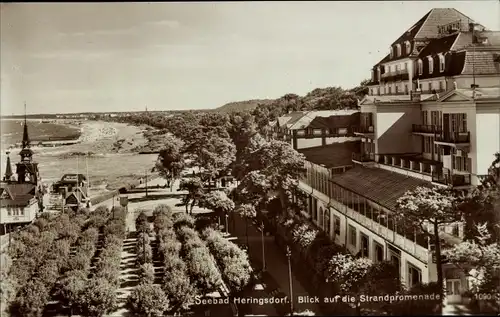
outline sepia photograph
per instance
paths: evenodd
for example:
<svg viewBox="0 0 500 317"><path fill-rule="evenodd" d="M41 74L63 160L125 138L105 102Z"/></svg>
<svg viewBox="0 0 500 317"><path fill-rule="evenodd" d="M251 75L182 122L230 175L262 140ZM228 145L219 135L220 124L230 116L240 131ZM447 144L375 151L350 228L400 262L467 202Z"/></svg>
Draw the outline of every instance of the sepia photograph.
<svg viewBox="0 0 500 317"><path fill-rule="evenodd" d="M0 317L117 317L376 316L500 316L500 1L309 1L91 2L0 2Z"/></svg>

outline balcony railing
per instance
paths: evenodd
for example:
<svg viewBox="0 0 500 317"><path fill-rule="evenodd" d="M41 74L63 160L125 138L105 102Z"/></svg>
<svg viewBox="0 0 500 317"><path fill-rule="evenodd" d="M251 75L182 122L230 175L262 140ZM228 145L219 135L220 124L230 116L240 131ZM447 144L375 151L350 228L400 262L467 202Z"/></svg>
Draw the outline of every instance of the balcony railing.
<svg viewBox="0 0 500 317"><path fill-rule="evenodd" d="M463 175L461 174L452 174L450 170L446 168L442 168L441 170L437 170L432 173L432 182L439 183L444 185L453 186L467 186L471 184L471 178L470 174Z"/></svg>
<svg viewBox="0 0 500 317"><path fill-rule="evenodd" d="M454 144L466 143L470 143L470 132L443 132L438 134L437 133L435 140L437 142L449 143Z"/></svg>
<svg viewBox="0 0 500 317"><path fill-rule="evenodd" d="M413 124L412 129L413 132L416 133L422 133L437 134L441 134L442 132L442 128L441 126L433 125L427 125Z"/></svg>
<svg viewBox="0 0 500 317"><path fill-rule="evenodd" d="M353 127L353 132L355 133L370 134L374 133L374 126L359 126L357 127Z"/></svg>
<svg viewBox="0 0 500 317"><path fill-rule="evenodd" d="M385 78L399 75L408 74L408 69L402 69L400 70L393 71L391 72L387 72L383 74L381 74L381 78Z"/></svg>
<svg viewBox="0 0 500 317"><path fill-rule="evenodd" d="M375 160L375 154L373 153L352 153L352 160L358 162L371 162Z"/></svg>
<svg viewBox="0 0 500 317"><path fill-rule="evenodd" d="M379 154L378 159L378 163L393 167L411 171L421 174L430 175L432 171L442 167L442 162L434 161L425 159L419 155L413 154L414 155L388 154Z"/></svg>

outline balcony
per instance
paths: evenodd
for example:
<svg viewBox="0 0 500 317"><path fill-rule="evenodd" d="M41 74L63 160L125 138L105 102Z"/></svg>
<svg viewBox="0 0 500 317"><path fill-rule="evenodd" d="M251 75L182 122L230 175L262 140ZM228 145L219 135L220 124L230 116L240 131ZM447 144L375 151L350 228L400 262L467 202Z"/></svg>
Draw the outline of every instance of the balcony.
<svg viewBox="0 0 500 317"><path fill-rule="evenodd" d="M362 136L370 138L373 138L374 136L374 126L368 126L360 125L362 126L354 127L353 128L353 132L355 135Z"/></svg>
<svg viewBox="0 0 500 317"><path fill-rule="evenodd" d="M436 134L435 141L436 144L447 145L469 145L470 143L470 132L442 132L438 134Z"/></svg>
<svg viewBox="0 0 500 317"><path fill-rule="evenodd" d="M381 164L381 168L408 175L414 177L431 181L431 176L433 172L443 167L442 162L425 159L418 153L414 153L412 154L379 154L377 162Z"/></svg>
<svg viewBox="0 0 500 317"><path fill-rule="evenodd" d="M442 128L441 126L433 125L427 125L413 124L412 127L412 132L418 134L441 134L442 132Z"/></svg>
<svg viewBox="0 0 500 317"><path fill-rule="evenodd" d="M400 80L400 81L409 79L409 74L407 69L402 69L404 70L398 70L390 72L387 72L381 75L381 79L379 79L383 82L388 81L396 81Z"/></svg>
<svg viewBox="0 0 500 317"><path fill-rule="evenodd" d="M467 186L471 185L471 174L452 174L450 170L446 168L442 168L437 170L432 173L432 182L444 185L456 187L463 186Z"/></svg>

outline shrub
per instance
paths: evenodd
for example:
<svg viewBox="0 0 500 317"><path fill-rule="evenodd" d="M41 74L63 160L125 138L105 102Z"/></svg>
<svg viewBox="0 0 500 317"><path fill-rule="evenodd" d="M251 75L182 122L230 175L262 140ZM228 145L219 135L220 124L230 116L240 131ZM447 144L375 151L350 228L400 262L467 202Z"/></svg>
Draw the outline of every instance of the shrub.
<svg viewBox="0 0 500 317"><path fill-rule="evenodd" d="M68 260L66 267L66 270L70 271L74 270L78 270L87 271L90 267L91 259L87 254L80 252L78 252Z"/></svg>
<svg viewBox="0 0 500 317"><path fill-rule="evenodd" d="M62 305L69 307L71 311L72 310L77 309L80 303L88 281L86 272L77 270L78 271L71 271L67 272L65 276L59 281L56 291L56 298L60 301Z"/></svg>
<svg viewBox="0 0 500 317"><path fill-rule="evenodd" d="M140 279L140 283L145 283L150 284L154 283L155 275L154 268L152 264L153 263L146 263L140 266L140 275L139 273Z"/></svg>
<svg viewBox="0 0 500 317"><path fill-rule="evenodd" d="M11 315L16 316L37 317L42 316L43 311L47 302L49 299L49 291L45 285L42 281L38 279L34 279L27 282L27 284L21 289L11 307Z"/></svg>
<svg viewBox="0 0 500 317"><path fill-rule="evenodd" d="M188 270L194 284L199 291L203 294L212 291L221 284L221 275L209 253L208 249L205 247L201 247L190 250L186 255L186 261L188 264Z"/></svg>
<svg viewBox="0 0 500 317"><path fill-rule="evenodd" d="M188 309L194 302L194 298L196 294L196 290L192 285L189 277L186 273L185 269L174 269L165 272L164 279L163 288L166 294L170 300L173 307L178 307L184 309ZM185 263L181 261L182 265Z"/></svg>
<svg viewBox="0 0 500 317"><path fill-rule="evenodd" d="M186 226L190 228L194 228L195 224L195 219L191 216L185 213L177 213L173 215L173 225L175 229L177 229Z"/></svg>
<svg viewBox="0 0 500 317"><path fill-rule="evenodd" d="M148 220L148 218L144 211L141 211L135 221L136 231L138 232L145 233L149 233L151 229Z"/></svg>
<svg viewBox="0 0 500 317"><path fill-rule="evenodd" d="M150 245L145 245L145 247L141 247L137 248L137 257L138 263L142 264L147 263L151 263L152 261L152 249Z"/></svg>
<svg viewBox="0 0 500 317"><path fill-rule="evenodd" d="M155 218L159 218L157 217L161 216L168 218L171 218L172 216L172 210L170 206L164 204L160 204L155 207L153 211L153 217Z"/></svg>
<svg viewBox="0 0 500 317"><path fill-rule="evenodd" d="M97 277L90 280L83 291L81 297L81 306L83 314L89 316L101 316L114 310L117 304L116 291L116 286L108 282L106 279Z"/></svg>
<svg viewBox="0 0 500 317"><path fill-rule="evenodd" d="M142 284L135 288L129 297L128 302L131 311L137 315L146 316L150 317L163 316L164 312L169 309L169 301L167 297L159 285L149 284Z"/></svg>

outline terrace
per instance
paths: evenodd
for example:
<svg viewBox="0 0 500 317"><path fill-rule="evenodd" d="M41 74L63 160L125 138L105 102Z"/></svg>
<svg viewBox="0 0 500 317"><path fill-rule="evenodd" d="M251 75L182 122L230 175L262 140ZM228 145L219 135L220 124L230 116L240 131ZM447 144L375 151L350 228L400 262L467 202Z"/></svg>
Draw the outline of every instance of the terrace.
<svg viewBox="0 0 500 317"><path fill-rule="evenodd" d="M380 167L386 169L384 166L400 169L410 174L409 176L426 179L426 180L431 181L430 177L432 173L440 169L443 165L443 163L438 161L430 160L423 158L420 153L410 153L408 154L378 154L378 158L377 163L384 165ZM426 178L421 176L428 176Z"/></svg>
<svg viewBox="0 0 500 317"><path fill-rule="evenodd" d="M307 172L301 183L301 187L310 193L312 188L328 198L328 205L360 224L364 227L422 261L427 263L429 259L428 242L425 235L412 226L394 218L392 210L396 208L397 198L401 197L406 191L421 186L429 185L430 183L379 169L354 168L338 176L331 178L324 173L319 172L313 164L308 163L306 167Z"/></svg>

